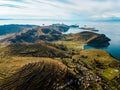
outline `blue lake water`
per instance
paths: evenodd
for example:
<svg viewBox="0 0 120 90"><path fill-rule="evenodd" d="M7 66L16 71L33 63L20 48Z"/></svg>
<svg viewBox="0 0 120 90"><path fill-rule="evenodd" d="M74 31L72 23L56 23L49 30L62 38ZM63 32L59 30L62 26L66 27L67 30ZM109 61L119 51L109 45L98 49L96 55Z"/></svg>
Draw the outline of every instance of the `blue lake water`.
<svg viewBox="0 0 120 90"><path fill-rule="evenodd" d="M89 27L94 27L100 31L96 33L104 34L111 39L110 44L108 47L104 48L100 48L98 49L103 49L108 51L110 53L115 57L120 60L120 22L82 22L78 21L70 22L66 21L68 22L64 21L49 21L33 20L0 20L0 25L9 24L27 24L42 25L42 24L49 25L55 23L63 23L69 25L73 24L77 24L81 26L79 27L84 27L82 26L87 25ZM76 28L70 28L67 33L76 33L84 31L85 30L83 30ZM95 47L91 47L86 45L83 47L86 49L94 48Z"/></svg>
<svg viewBox="0 0 120 90"><path fill-rule="evenodd" d="M95 23L91 22L87 23L88 22L84 23L80 23L79 25L82 26L86 25L90 27L94 27L100 31L95 33L97 33L104 34L111 39L110 44L108 47L102 48L96 48L98 49L102 49L107 51L113 56L119 60L120 60L120 23L116 22L118 23L111 23L105 22L101 22L97 23L99 22L93 22ZM84 31L86 30L82 30L77 28L70 28L68 32L66 33L75 33ZM85 44L84 49L88 49L95 48L87 45L86 45Z"/></svg>

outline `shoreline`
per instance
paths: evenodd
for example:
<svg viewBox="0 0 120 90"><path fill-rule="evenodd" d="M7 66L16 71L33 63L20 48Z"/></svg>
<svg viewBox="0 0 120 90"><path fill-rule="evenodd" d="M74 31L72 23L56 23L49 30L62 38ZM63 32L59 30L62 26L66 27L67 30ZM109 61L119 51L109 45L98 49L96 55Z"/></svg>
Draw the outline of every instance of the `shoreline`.
<svg viewBox="0 0 120 90"><path fill-rule="evenodd" d="M94 49L103 50L109 53L111 57L112 57L117 60L120 61L120 59L111 54L111 52L107 50L100 48L95 48L90 46L89 48L85 49L84 46L88 44L84 44L82 47L82 50Z"/></svg>
<svg viewBox="0 0 120 90"><path fill-rule="evenodd" d="M82 50L85 50L84 46L87 44L83 44L81 47Z"/></svg>

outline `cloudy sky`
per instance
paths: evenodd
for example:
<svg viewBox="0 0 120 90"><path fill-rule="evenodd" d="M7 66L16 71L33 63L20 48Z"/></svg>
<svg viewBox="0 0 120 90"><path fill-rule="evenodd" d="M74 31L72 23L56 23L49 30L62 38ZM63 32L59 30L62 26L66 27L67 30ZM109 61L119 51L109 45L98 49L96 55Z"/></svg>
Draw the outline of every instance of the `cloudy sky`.
<svg viewBox="0 0 120 90"><path fill-rule="evenodd" d="M1 20L8 19L24 19L47 20L68 20L93 21L100 21L104 20L111 21L120 21L120 0L0 0L0 18Z"/></svg>

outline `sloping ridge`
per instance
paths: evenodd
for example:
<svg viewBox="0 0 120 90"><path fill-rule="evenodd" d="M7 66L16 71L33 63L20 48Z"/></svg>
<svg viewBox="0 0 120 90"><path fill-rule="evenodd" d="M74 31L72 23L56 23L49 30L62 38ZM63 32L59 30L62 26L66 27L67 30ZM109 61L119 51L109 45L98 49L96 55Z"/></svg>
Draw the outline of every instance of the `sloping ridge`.
<svg viewBox="0 0 120 90"><path fill-rule="evenodd" d="M22 31L13 35L13 36L8 37L10 38L6 38L0 41L3 43L5 42L8 43L6 42L13 43L20 43L25 42L32 43L30 42L34 43L32 42L45 41L53 41L60 40L63 36L62 31L59 30L61 29L56 27L50 26L46 26L42 27L38 26L37 27L26 29L25 29Z"/></svg>
<svg viewBox="0 0 120 90"><path fill-rule="evenodd" d="M110 39L105 35L103 34L93 33L95 32L83 31L85 32L78 33L74 35L74 40L77 40L86 41L84 42L90 46L97 47L106 47L110 45L109 43Z"/></svg>
<svg viewBox="0 0 120 90"><path fill-rule="evenodd" d="M96 38L99 34L92 32L86 31L84 31L73 35L74 37L73 36L74 40L78 40L87 41L92 38L95 39L92 37L96 36Z"/></svg>
<svg viewBox="0 0 120 90"><path fill-rule="evenodd" d="M30 63L24 66L14 74L10 77L5 80L1 86L0 84L0 90L56 90L57 86L57 84L64 84L70 80L73 76L73 74L68 70L67 66L66 66L60 62L59 61L51 60L41 60L40 62L36 63ZM65 87L64 90L66 90Z"/></svg>
<svg viewBox="0 0 120 90"><path fill-rule="evenodd" d="M15 44L11 44L6 47L4 47L5 50L4 51L6 55L19 56L35 57L67 57L66 50L68 49L63 45L59 45L53 44L46 42L41 42L37 43L27 43Z"/></svg>
<svg viewBox="0 0 120 90"><path fill-rule="evenodd" d="M92 39L88 41L87 42L88 45L96 47L106 47L110 45L109 41L111 40L107 37L105 36L107 35L101 34L99 35L96 37L95 37Z"/></svg>
<svg viewBox="0 0 120 90"><path fill-rule="evenodd" d="M37 28L33 28L26 31L25 29L26 32L22 32L18 35L16 35L16 37L8 40L11 42L14 43L28 42L32 42L45 41L50 41L57 40L61 38L61 33L60 32L53 29L47 28L35 27Z"/></svg>

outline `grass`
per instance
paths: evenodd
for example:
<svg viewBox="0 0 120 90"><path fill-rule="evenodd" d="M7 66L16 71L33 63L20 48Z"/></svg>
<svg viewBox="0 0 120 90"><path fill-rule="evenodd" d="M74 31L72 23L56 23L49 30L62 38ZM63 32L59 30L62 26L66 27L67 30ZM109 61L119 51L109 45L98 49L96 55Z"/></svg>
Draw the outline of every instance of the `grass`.
<svg viewBox="0 0 120 90"><path fill-rule="evenodd" d="M108 79L109 80L111 80L118 76L120 73L120 71L118 69L112 68L107 68L107 70L106 68L102 74L102 76Z"/></svg>
<svg viewBox="0 0 120 90"><path fill-rule="evenodd" d="M42 60L53 60L50 58L44 58L40 57L42 58L34 57L21 57L15 56L13 57L9 56L11 57L7 56L8 57L1 58L0 63L0 81L5 80L3 79L13 74L14 73L20 68L25 65L29 63L38 62Z"/></svg>
<svg viewBox="0 0 120 90"><path fill-rule="evenodd" d="M52 44L48 43L42 43L42 45L38 44L24 44L14 45L10 45L7 47L1 47L0 50L1 51L0 54L0 83L1 83L6 80L7 84L10 83L9 80L13 82L17 80L19 80L21 81L17 83L13 83L13 85L7 87L10 88L16 86L14 89L21 83L22 88L23 87L28 85L26 83L27 80L31 82L34 87L37 87L39 83L42 86L47 84L49 84L43 81L45 81L52 82L53 88L52 89L55 87L56 83L59 83L64 84L66 80L65 74L67 72L73 73L71 74L75 76L80 72L76 69L78 64L79 64L86 68L94 75L101 75L109 80L115 79L119 77L120 72L117 72L116 71L117 68L120 71L120 67L119 69L120 64L107 52L103 50L92 49L86 50L81 50L84 43L85 42L75 41L54 41L56 42L52 42ZM40 57L33 56L33 53L36 52L37 50L37 53L34 55L40 55L41 54L48 55L48 57L47 56L43 57L40 56ZM72 57L63 57L62 53L63 54L67 54L66 53ZM69 52L69 50L76 52L78 53L71 54L67 53ZM52 58L48 58L49 57L49 53L52 53L54 56ZM37 79L29 79L32 75L38 78ZM54 77L59 80L54 82L53 81ZM62 79L59 78L63 77L65 78L61 80L63 81L58 81ZM56 57L56 52L58 56L60 52L60 56ZM12 77L9 79L5 79L10 76ZM20 88L20 90L26 90L28 89L24 89ZM101 87L99 87L98 90L101 90ZM58 76L56 77L56 71ZM120 82L118 81L114 82L116 83ZM23 83L26 84L26 85L23 86ZM29 69L29 65L30 67L32 69ZM25 69L23 72L22 70L25 68ZM66 68L70 70L68 71L66 69ZM63 71L63 73L59 73L62 71ZM42 72L42 74L40 73L38 72ZM102 82L100 83L104 83L104 84L106 83ZM21 77L19 76L24 75ZM31 88L34 90L36 89ZM45 61L44 62L44 63L41 62ZM98 71L99 73L99 74L97 73ZM60 57L62 56L63 58ZM93 89L96 90L98 89ZM21 69L21 73L20 71Z"/></svg>
<svg viewBox="0 0 120 90"><path fill-rule="evenodd" d="M80 56L84 58L85 58L86 62L86 63L90 63L96 61L99 63L101 63L103 65L108 65L114 61L118 61L112 57L111 57L109 53L103 50L94 49L90 49L88 50L83 50L80 52Z"/></svg>
<svg viewBox="0 0 120 90"><path fill-rule="evenodd" d="M42 60L36 63L30 63L26 65L21 68L15 73L4 81L2 85L0 85L1 89L4 90L41 90L39 89L44 90L56 90L57 86L57 83L62 84L64 84L69 81L70 77L75 76L69 71L71 70L68 70L67 66L62 63L58 61L47 59L49 60Z"/></svg>
<svg viewBox="0 0 120 90"><path fill-rule="evenodd" d="M45 42L42 42L38 43L28 43L30 44L26 43L18 44L13 44L9 45L6 47L1 48L0 51L1 51L0 54L3 53L7 54L5 55L20 56L25 56L29 57L27 56L34 57L65 57L67 56L66 52L65 48L66 50L66 48L60 45L54 45L50 43Z"/></svg>
<svg viewBox="0 0 120 90"><path fill-rule="evenodd" d="M68 49L78 50L76 51L83 49L84 42L78 41L57 41L52 43L63 44L66 46L67 46Z"/></svg>

